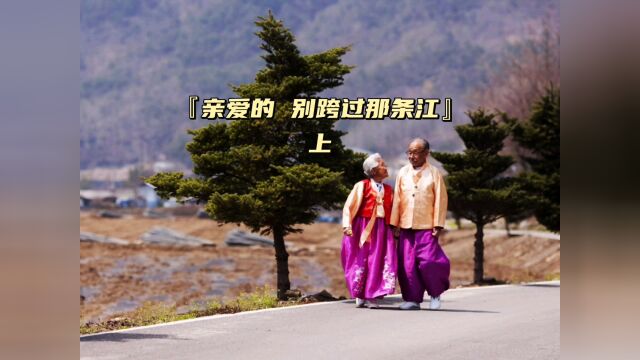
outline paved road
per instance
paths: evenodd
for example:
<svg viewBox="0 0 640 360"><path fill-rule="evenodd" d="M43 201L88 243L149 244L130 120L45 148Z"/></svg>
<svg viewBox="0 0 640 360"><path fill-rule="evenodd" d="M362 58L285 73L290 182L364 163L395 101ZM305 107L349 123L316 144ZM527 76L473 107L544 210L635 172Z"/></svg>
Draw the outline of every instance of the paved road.
<svg viewBox="0 0 640 360"><path fill-rule="evenodd" d="M521 285L503 285L490 287L454 289L443 294L442 310L401 311L394 309L401 300L396 296L387 298L382 309L356 309L352 301L317 304L195 319L175 323L80 337L80 359L339 359L558 359L560 350L560 281Z"/></svg>
<svg viewBox="0 0 640 360"><path fill-rule="evenodd" d="M530 236L540 238L555 240L560 240L560 234L551 232L543 231L519 230L510 230L511 235L526 236ZM503 236L506 235L506 230L498 229L484 229L485 235L499 235Z"/></svg>

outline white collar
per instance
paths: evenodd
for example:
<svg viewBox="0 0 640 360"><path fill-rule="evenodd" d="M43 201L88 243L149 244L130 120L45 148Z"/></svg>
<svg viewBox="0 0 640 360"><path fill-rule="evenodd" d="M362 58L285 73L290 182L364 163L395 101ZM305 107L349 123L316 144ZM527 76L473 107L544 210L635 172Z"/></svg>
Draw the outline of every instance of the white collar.
<svg viewBox="0 0 640 360"><path fill-rule="evenodd" d="M383 190L384 188L384 186L382 182L379 183L377 182L372 178L370 178L371 184L374 185L375 185L379 184L381 189ZM378 191L378 187L377 186L373 186L376 191Z"/></svg>
<svg viewBox="0 0 640 360"><path fill-rule="evenodd" d="M414 174L416 174L424 170L429 166L428 159L422 166L416 169L410 163L409 165Z"/></svg>

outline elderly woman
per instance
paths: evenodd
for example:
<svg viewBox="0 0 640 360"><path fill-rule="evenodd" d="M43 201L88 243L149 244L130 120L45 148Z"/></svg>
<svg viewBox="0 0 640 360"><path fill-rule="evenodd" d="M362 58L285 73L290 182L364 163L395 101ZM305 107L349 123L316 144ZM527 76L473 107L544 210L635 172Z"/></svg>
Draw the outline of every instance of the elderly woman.
<svg viewBox="0 0 640 360"><path fill-rule="evenodd" d="M353 189L347 199L343 211L343 236L341 258L347 286L352 297L356 299L356 307L379 308L378 300L388 294L394 294L397 265L396 249L392 231L389 224L393 200L393 188L381 182L389 176L385 163L380 154L376 153L368 157L363 164L364 173L368 178L355 184Z"/></svg>

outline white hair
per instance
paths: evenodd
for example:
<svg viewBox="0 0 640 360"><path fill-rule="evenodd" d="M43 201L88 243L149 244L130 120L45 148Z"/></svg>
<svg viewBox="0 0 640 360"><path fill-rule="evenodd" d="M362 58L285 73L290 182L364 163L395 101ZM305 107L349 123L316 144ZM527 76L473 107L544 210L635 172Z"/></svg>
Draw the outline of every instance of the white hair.
<svg viewBox="0 0 640 360"><path fill-rule="evenodd" d="M419 138L415 138L408 144L410 145L416 142L420 143L422 146L424 151L425 150L430 150L430 145L428 141L426 139L418 137Z"/></svg>
<svg viewBox="0 0 640 360"><path fill-rule="evenodd" d="M370 178L372 175L372 170L378 166L383 159L379 153L375 153L367 157L363 163L363 169L366 176Z"/></svg>

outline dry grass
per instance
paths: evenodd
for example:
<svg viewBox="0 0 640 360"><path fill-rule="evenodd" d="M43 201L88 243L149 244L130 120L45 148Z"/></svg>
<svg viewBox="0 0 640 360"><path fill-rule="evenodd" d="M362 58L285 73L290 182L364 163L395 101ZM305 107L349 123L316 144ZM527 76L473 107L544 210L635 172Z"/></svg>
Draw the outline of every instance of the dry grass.
<svg viewBox="0 0 640 360"><path fill-rule="evenodd" d="M120 314L109 320L101 322L80 322L80 334L88 334L109 331L176 321L220 314L226 314L300 304L302 302L296 301L278 301L275 295L275 291L267 286L263 286L250 293L243 293L233 301L225 303L214 300L209 301L204 304L193 303L191 310L185 313L178 313L177 308L163 303L146 302L134 311L128 313Z"/></svg>
<svg viewBox="0 0 640 360"><path fill-rule="evenodd" d="M231 225L220 226L214 221L192 217L176 217L172 219L146 219L137 214L119 219L100 218L90 213L82 213L80 219L81 230L124 239L134 242L142 234L155 226L164 226L190 235L210 239L217 247L197 248L181 248L136 244L122 246L88 243L80 243L80 270L81 286L86 297L81 299L81 318L105 325L118 314L142 305L146 301L160 301L183 309L199 301L210 301L214 313L223 309L217 309L215 303L226 304L223 311L233 312L232 305L239 309L244 306L232 304L244 293L253 293L258 286L275 284L275 263L273 247L227 247L223 241L227 231L236 228ZM327 289L334 297L348 296L340 261L341 229L339 224L316 223L302 226L303 232L287 236L287 244L291 245L289 263L291 286L308 294ZM560 278L560 241L523 236L511 237L493 235L485 237L485 276L509 283L546 280ZM440 241L452 264L451 287L470 285L473 278L473 242L475 229L450 230ZM152 313L163 313L158 309Z"/></svg>

